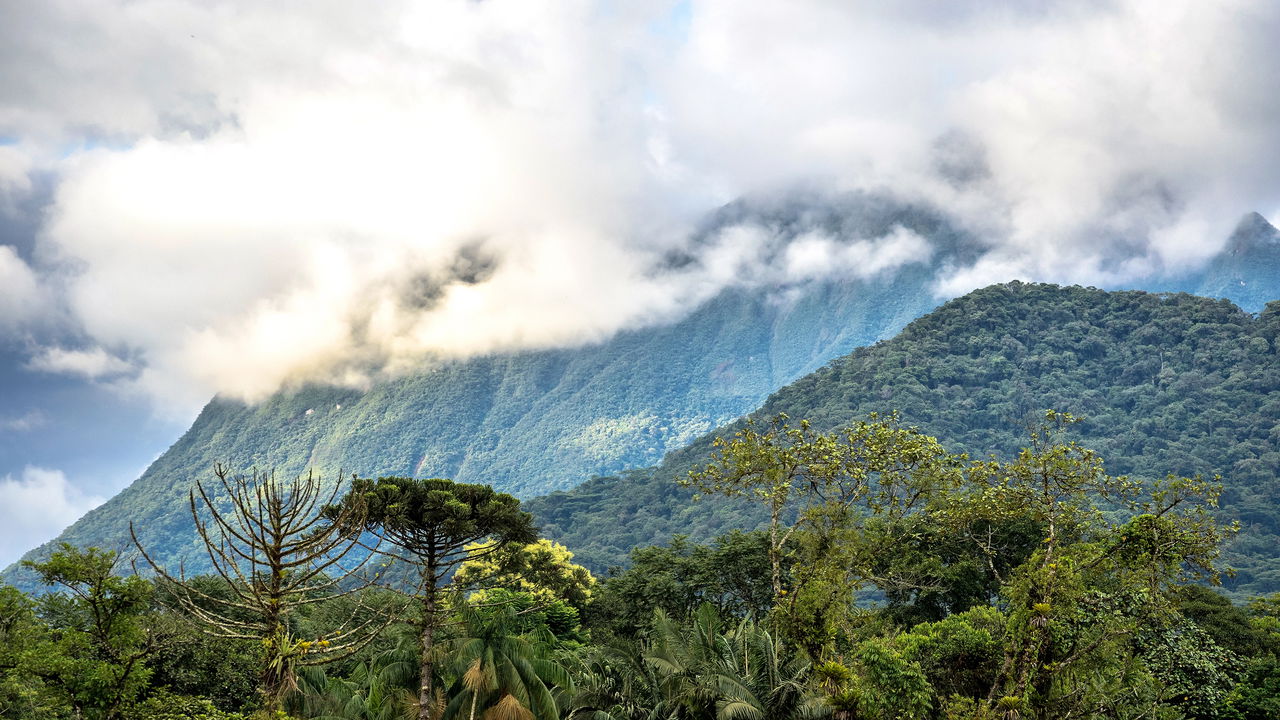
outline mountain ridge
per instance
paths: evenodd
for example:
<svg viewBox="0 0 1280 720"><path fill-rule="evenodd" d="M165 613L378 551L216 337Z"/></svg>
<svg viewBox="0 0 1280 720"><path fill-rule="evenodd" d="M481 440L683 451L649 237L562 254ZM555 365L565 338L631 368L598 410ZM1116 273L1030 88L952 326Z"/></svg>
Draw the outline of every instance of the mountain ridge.
<svg viewBox="0 0 1280 720"><path fill-rule="evenodd" d="M757 408L771 392L859 346L885 339L938 304L932 290L944 265L975 252L976 242L926 210L862 198L841 209L823 205L728 206L701 231L749 221L771 228L784 242L817 228L842 238L878 237L899 226L928 237L935 250L929 258L865 280L814 282L792 287L758 286L729 289L672 325L624 331L608 341L578 348L497 355L450 363L363 391L315 386L279 394L255 407L215 397L188 431L134 483L53 540L129 549L121 531L130 519L144 521L144 541L164 546L159 555L170 563L197 558L199 550L181 511L191 479L206 476L215 461L245 470L255 466L292 474L313 466L326 473L433 475L485 482L525 498L573 486L586 478L652 465L708 431ZM1204 273L1194 278L1152 281L1154 285L1199 286L1211 279ZM1270 274L1249 289L1280 296L1280 277L1269 291ZM35 558L53 546L52 541L26 555ZM1249 237L1265 235L1260 225Z"/></svg>
<svg viewBox="0 0 1280 720"><path fill-rule="evenodd" d="M877 412L899 411L903 421L939 438L948 449L977 457L1014 455L1024 443L1024 421L1047 409L1065 410L1086 418L1073 436L1100 453L1110 472L1152 480L1165 474L1223 476L1225 516L1243 521L1244 531L1228 549L1228 560L1241 570L1228 584L1236 593L1280 591L1280 569L1274 561L1274 546L1280 542L1280 480L1280 301L1255 316L1229 302L1176 293L1119 292L1016 282L985 288L953 300L910 324L896 338L854 351L772 394L752 416L768 417L780 412L810 421L817 430L828 430ZM592 482L528 502L547 536L569 545L583 562L598 571L623 562L629 547L664 543L675 533L701 543L728 529L758 527L767 520L761 508L742 502L691 502L692 493L674 482L710 455L712 438L735 430L735 422L667 456L662 465Z"/></svg>

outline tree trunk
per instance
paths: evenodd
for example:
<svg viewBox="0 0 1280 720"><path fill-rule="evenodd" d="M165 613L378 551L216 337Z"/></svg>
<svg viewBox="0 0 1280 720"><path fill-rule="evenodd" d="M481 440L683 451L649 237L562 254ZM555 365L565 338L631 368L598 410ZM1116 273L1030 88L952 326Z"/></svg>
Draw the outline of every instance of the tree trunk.
<svg viewBox="0 0 1280 720"><path fill-rule="evenodd" d="M432 677L433 669L432 656L434 637L434 618L424 624L421 637L422 652L421 657L419 704L418 720L431 720L430 711L434 703L434 698L432 692Z"/></svg>
<svg viewBox="0 0 1280 720"><path fill-rule="evenodd" d="M770 545L771 579L775 601L781 596L782 592L780 564L781 560L781 550L779 536L780 514L780 508L775 504L771 509L770 536Z"/></svg>
<svg viewBox="0 0 1280 720"><path fill-rule="evenodd" d="M435 702L432 685L434 635L437 623L437 579L433 568L428 568L429 579L424 590L422 628L420 639L421 646L420 669L420 683L418 720L432 720L432 712Z"/></svg>

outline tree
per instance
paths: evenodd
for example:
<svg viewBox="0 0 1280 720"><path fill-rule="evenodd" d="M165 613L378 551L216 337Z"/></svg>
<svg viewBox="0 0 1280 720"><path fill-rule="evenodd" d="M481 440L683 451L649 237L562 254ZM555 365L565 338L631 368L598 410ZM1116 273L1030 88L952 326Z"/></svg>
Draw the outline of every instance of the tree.
<svg viewBox="0 0 1280 720"><path fill-rule="evenodd" d="M461 587L476 588L482 594L486 588L497 587L522 591L545 600L562 600L581 612L590 601L597 581L586 568L572 562L573 554L565 546L542 537L533 543L522 545L510 544L482 557L472 557L471 553L484 551L483 543L475 543L467 547L468 559L459 566L454 579Z"/></svg>
<svg viewBox="0 0 1280 720"><path fill-rule="evenodd" d="M361 541L346 529L362 524L363 507L351 502L323 517L320 510L330 507L343 488L340 479L326 492L322 480L312 473L283 483L272 474L233 475L219 464L213 470L222 493L214 494L198 479L189 495L189 511L215 572L225 583L219 591L200 580L172 574L154 560L129 527L135 544L181 608L200 624L205 632L223 639L260 641L263 647L258 688L267 711L279 710L285 693L296 687L295 668L332 662L355 653L387 623L374 616L356 620L325 638L297 638L292 635L291 614L300 607L356 591L360 586L351 584L368 556L346 568L340 563Z"/></svg>
<svg viewBox="0 0 1280 720"><path fill-rule="evenodd" d="M1038 550L1003 582L1009 617L1004 658L986 699L988 709L1042 716L1065 701L1060 680L1081 673L1098 678L1130 677L1119 668L1126 659L1138 659L1134 641L1139 627L1160 627L1176 621L1174 591L1178 584L1197 577L1218 581L1214 563L1222 540L1232 529L1219 527L1212 516L1219 489L1200 479L1170 477L1154 484L1106 474L1098 454L1061 438L1066 428L1079 420L1068 414L1048 410L1044 424L1031 431L1031 443L1011 462L976 463L970 470L970 491L957 496L943 517L962 524L1030 517L1042 531ZM1129 515L1125 522L1109 519L1102 504L1113 514ZM1071 701L1083 704L1087 695L1075 694ZM1070 685L1088 687L1076 676ZM1150 702L1164 702L1158 695L1151 695Z"/></svg>
<svg viewBox="0 0 1280 720"><path fill-rule="evenodd" d="M418 574L416 586L405 591L417 604L419 611L420 679L418 697L418 718L428 720L436 701L433 685L435 636L448 605L443 604L441 584L464 560L485 558L512 544L525 545L537 539L530 514L520 511L518 500L487 485L457 483L446 479L416 479L400 477L385 477L377 479L355 479L341 502L326 509L335 526L345 527L350 534L363 529L385 542L384 553L415 568Z"/></svg>
<svg viewBox="0 0 1280 720"><path fill-rule="evenodd" d="M123 577L117 575L118 555L92 547L83 551L64 542L45 562L24 561L23 565L36 571L43 584L60 586L67 594L51 593L44 598L39 611L52 630L45 638L35 632L19 653L18 663L27 675L40 679L48 690L65 701L75 716L109 720L121 717L122 710L145 690L150 671L146 663L163 638L142 619L150 607L154 589L151 583L137 576ZM21 605L9 598L15 619L21 620L26 614Z"/></svg>
<svg viewBox="0 0 1280 720"><path fill-rule="evenodd" d="M456 679L442 719L489 717L523 717L538 720L559 720L558 709L551 688L559 686L570 690L571 683L565 670L550 659L547 638L529 637L519 633L515 610L509 606L500 606L490 612L479 612L460 601L457 609L461 619L460 633L446 644Z"/></svg>
<svg viewBox="0 0 1280 720"><path fill-rule="evenodd" d="M711 603L722 616L764 618L772 608L774 598L770 585L769 536L763 531L743 532L735 530L716 538L711 545L693 544L682 536L673 537L668 545L636 548L631 552L629 567L614 574L604 582L584 616L592 629L633 638L652 625L653 611L658 608L680 620L687 620L703 603ZM790 582L791 561L784 556L782 571L784 582Z"/></svg>
<svg viewBox="0 0 1280 720"><path fill-rule="evenodd" d="M782 575L782 554L795 528L783 529L784 514L805 498L809 490L809 483L819 475L838 471L834 456L833 440L812 430L807 420L791 427L787 414L778 414L760 431L754 419L748 419L745 426L730 438L716 437L711 462L700 470L693 471L679 483L705 493L748 498L763 504L769 509L769 554L771 569L771 584L775 599L783 594Z"/></svg>
<svg viewBox="0 0 1280 720"><path fill-rule="evenodd" d="M654 716L679 720L699 720L710 717L722 720L806 717L815 714L822 702L808 688L810 662L799 654L783 660L781 643L766 630L748 618L728 627L711 604L703 604L686 625L656 610L649 641L643 652L644 663L652 668L660 699Z"/></svg>

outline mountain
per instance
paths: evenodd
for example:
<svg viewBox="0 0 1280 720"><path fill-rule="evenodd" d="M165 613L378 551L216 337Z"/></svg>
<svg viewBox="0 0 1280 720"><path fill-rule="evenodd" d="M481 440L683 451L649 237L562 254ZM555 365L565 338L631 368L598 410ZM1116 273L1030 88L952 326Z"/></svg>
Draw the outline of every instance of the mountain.
<svg viewBox="0 0 1280 720"><path fill-rule="evenodd" d="M1280 592L1280 565L1275 556L1280 534L1280 301L1271 304L1256 318L1228 301L1181 295L1014 283L984 289L954 300L908 325L897 337L854 352L779 390L753 415L768 417L780 412L810 420L818 430L833 429L874 412L898 411L905 423L918 426L954 451L1010 457L1024 444L1026 422L1050 407L1086 417L1075 436L1102 456L1110 473L1150 479L1168 474L1222 476L1224 516L1242 521L1243 531L1229 548L1228 560L1239 572L1227 585L1239 594ZM528 503L547 536L565 543L596 570L622 562L629 547L666 542L676 532L702 542L730 528L762 526L766 519L761 508L739 502L696 502L674 482L709 457L711 438L733 431L736 423L701 438L654 468L590 482Z"/></svg>
<svg viewBox="0 0 1280 720"><path fill-rule="evenodd" d="M367 475L441 476L489 484L526 498L573 487L584 479L652 465L696 438L758 407L773 391L857 347L885 339L936 305L935 281L946 268L971 262L981 247L975 239L951 227L935 211L852 194L839 199L790 198L773 204L737 203L725 207L705 224L698 235L708 243L722 229L744 224L767 229L774 261L780 261L790 241L818 232L843 242L882 237L899 227L928 239L933 253L868 279L797 282L742 281L672 325L629 330L601 343L575 348L498 355L438 364L415 375L381 383L365 391L324 386L293 388L252 407L219 397L208 403L191 428L132 485L67 529L56 541L128 550L128 523L134 522L143 541L167 562L186 561L193 571L204 567L185 507L186 494L195 478L208 478L214 461L239 469L269 468L286 475L313 468L332 477L340 470ZM1244 263L1245 283L1251 294L1280 297L1280 283L1255 263ZM1154 287L1198 285L1208 276L1153 280ZM1269 249L1261 227L1247 239ZM23 573L10 567L4 578L22 583ZM27 555L36 558L48 552L51 542Z"/></svg>
<svg viewBox="0 0 1280 720"><path fill-rule="evenodd" d="M1186 289L1191 293L1207 297L1230 298L1242 307L1255 311L1270 301L1280 297L1275 291L1280 285L1280 232L1258 213L1249 213L1229 239L1226 247L1215 257L1204 271L1195 287Z"/></svg>

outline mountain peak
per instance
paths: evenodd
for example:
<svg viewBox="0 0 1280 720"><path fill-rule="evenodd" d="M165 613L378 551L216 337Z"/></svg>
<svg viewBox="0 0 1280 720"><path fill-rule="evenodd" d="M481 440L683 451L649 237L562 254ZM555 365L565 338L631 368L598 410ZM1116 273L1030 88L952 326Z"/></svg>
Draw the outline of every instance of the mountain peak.
<svg viewBox="0 0 1280 720"><path fill-rule="evenodd" d="M1280 231L1258 212L1250 212L1244 216L1230 237L1226 251L1232 255L1238 255L1262 247L1270 246L1280 243Z"/></svg>

